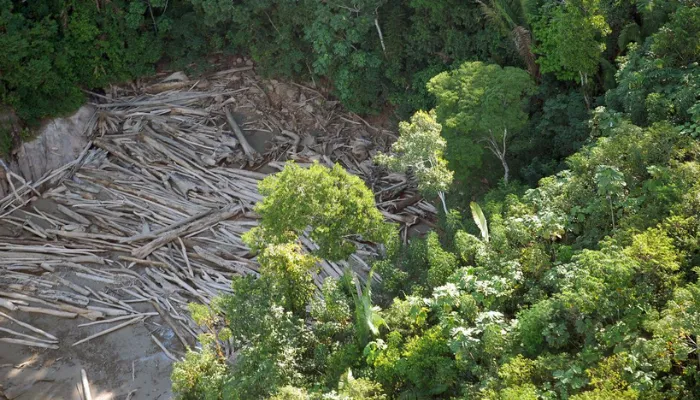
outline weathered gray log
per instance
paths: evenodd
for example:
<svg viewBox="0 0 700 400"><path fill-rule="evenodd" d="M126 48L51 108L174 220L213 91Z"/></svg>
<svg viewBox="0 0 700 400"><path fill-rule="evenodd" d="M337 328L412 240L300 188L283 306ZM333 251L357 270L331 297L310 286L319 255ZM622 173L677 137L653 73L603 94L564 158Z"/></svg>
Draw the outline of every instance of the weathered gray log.
<svg viewBox="0 0 700 400"><path fill-rule="evenodd" d="M242 208L237 205L228 205L222 209L203 218L195 221L189 224L163 234L151 242L143 246L132 251L132 255L140 258L144 258L160 247L175 240L179 237L215 225L220 222L228 219L240 213Z"/></svg>

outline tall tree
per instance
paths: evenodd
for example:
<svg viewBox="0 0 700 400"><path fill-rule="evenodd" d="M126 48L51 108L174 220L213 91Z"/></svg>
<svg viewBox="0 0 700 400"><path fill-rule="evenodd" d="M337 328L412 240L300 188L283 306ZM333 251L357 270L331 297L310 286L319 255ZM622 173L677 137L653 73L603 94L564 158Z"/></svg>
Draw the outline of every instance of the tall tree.
<svg viewBox="0 0 700 400"><path fill-rule="evenodd" d="M428 84L428 91L437 97L436 113L437 118L444 128L444 135L449 145L447 155L452 169L461 173L464 178L481 166L482 145L492 152L502 164L504 171L504 181L509 182L509 167L507 161L507 147L508 139L518 133L527 124L528 116L524 109L525 100L535 91L535 84L526 71L518 68L485 64L481 62L465 62L458 69L436 75Z"/></svg>
<svg viewBox="0 0 700 400"><path fill-rule="evenodd" d="M309 236L319 245L318 256L332 260L344 259L354 252L355 247L351 239L356 237L372 241L384 243L391 233L391 227L383 221L383 217L376 207L373 194L358 177L350 174L337 164L332 169L316 163L308 168L303 168L291 162L279 173L265 178L259 185L260 192L265 198L255 209L262 217L260 226L248 232L245 238L254 247L263 248L271 244L287 243L295 241L309 228Z"/></svg>
<svg viewBox="0 0 700 400"><path fill-rule="evenodd" d="M403 171L410 169L415 175L418 182L418 188L425 195L438 195L442 202L443 208L446 214L447 210L443 194L448 190L453 178L453 172L447 168L447 161L442 157L447 143L441 136L442 126L436 121L434 112L417 111L411 118L410 122L403 121L399 123L399 138L392 146L393 156L380 153L375 157L375 161L396 171Z"/></svg>
<svg viewBox="0 0 700 400"><path fill-rule="evenodd" d="M582 86L586 84L589 76L593 75L598 71L601 55L606 47L604 39L611 31L602 12L600 0L575 0L563 2L551 2L542 7L541 15L534 24L534 33L540 43L534 51L541 56L537 59L543 72L554 72L559 79L566 80L579 80Z"/></svg>

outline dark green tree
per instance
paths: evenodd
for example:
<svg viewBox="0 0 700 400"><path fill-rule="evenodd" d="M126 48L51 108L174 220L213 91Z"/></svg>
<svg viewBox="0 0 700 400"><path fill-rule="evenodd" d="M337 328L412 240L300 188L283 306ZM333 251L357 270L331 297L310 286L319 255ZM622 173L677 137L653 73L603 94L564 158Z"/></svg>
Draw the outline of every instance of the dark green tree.
<svg viewBox="0 0 700 400"><path fill-rule="evenodd" d="M447 155L452 170L457 171L462 178L472 177L481 165L481 159L484 146L498 158L504 169L504 182L508 182L510 173L507 161L507 145L509 138L518 134L527 123L528 116L524 108L528 96L534 92L535 86L533 81L526 71L518 68L489 65L479 62L469 62L463 64L456 70L439 74L429 81L428 89L437 99L436 111L437 119L443 126L448 145Z"/></svg>

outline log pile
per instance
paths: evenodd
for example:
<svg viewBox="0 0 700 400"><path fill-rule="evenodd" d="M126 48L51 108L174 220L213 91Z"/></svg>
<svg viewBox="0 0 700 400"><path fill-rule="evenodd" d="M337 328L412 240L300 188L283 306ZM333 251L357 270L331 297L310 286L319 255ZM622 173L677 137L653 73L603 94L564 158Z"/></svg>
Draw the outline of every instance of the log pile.
<svg viewBox="0 0 700 400"><path fill-rule="evenodd" d="M95 103L98 111L91 127L92 140L77 160L51 172L33 184L9 175L14 191L0 201L0 232L15 232L0 239L0 322L17 324L24 332L6 328L0 329L0 342L52 349L64 345L55 336L19 319L20 313L39 313L60 318L88 319L81 327L104 325L106 329L71 341L73 347L150 318L162 318L186 348L193 346L200 331L187 312L187 302L210 303L216 295L229 292L232 277L257 273L257 263L240 236L258 223L253 205L262 199L256 188L261 179L283 168L288 159L304 165L316 161L329 165L335 162L364 179L375 192L378 205L388 220L400 224L404 238L410 225L435 221L435 206L417 196L409 178L400 174L389 174L373 165L370 159L376 151L386 151L395 134L374 127L357 116L345 112L314 89L271 81L261 81L249 67L222 71L195 82L178 72L157 83L114 88ZM369 269L367 260L377 252L372 245L358 244L360 250L345 263L322 262L320 273L314 277L318 286L326 276L339 277L347 267L364 276ZM260 153L249 143L250 133L268 136L266 150ZM171 358L176 357L162 343L153 335L154 342ZM316 245L306 238L302 239L309 252ZM150 307L150 312L137 311L136 304Z"/></svg>

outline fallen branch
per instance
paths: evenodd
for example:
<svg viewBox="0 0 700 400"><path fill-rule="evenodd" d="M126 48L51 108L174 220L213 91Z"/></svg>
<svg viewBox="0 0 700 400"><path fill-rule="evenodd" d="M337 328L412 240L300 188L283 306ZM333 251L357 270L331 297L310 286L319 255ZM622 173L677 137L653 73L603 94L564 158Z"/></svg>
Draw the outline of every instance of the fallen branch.
<svg viewBox="0 0 700 400"><path fill-rule="evenodd" d="M84 397L85 400L92 400L92 397L89 383L85 369L81 369L81 379Z"/></svg>
<svg viewBox="0 0 700 400"><path fill-rule="evenodd" d="M151 335L152 340L154 341L159 348L163 351L165 355L173 361L178 361L178 360L171 352L167 350L161 342L153 335Z"/></svg>
<svg viewBox="0 0 700 400"><path fill-rule="evenodd" d="M99 324L111 323L119 321L136 317L143 317L160 315L156 312L151 312L149 313L143 313L128 315L121 316L110 319L81 324L77 326L82 327L91 326Z"/></svg>
<svg viewBox="0 0 700 400"><path fill-rule="evenodd" d="M249 143L245 137L241 130L235 121L228 107L225 107L224 110L226 114L226 118L228 123L232 129L244 152L249 161L249 164L253 162L258 154Z"/></svg>
<svg viewBox="0 0 700 400"><path fill-rule="evenodd" d="M197 220L190 224L176 229L163 235L149 243L139 248L132 251L132 255L140 258L144 258L160 247L176 239L181 236L213 226L220 222L230 218L241 212L240 206L236 205L229 205L219 211L199 220Z"/></svg>
<svg viewBox="0 0 700 400"><path fill-rule="evenodd" d="M29 313L37 313L67 318L75 318L79 314L72 312L60 311L36 307L18 306L18 310Z"/></svg>
<svg viewBox="0 0 700 400"><path fill-rule="evenodd" d="M4 338L0 338L0 342L23 345L25 346L38 347L50 349L59 349L59 346L54 344L35 342L25 340L10 338L6 338L2 337Z"/></svg>
<svg viewBox="0 0 700 400"><path fill-rule="evenodd" d="M31 330L44 336L52 340L58 340L56 337L46 332L27 323L18 320L2 312L0 312L0 316L4 317L16 323L21 326Z"/></svg>
<svg viewBox="0 0 700 400"><path fill-rule="evenodd" d="M58 341L56 340L52 340L42 339L29 335L18 332L15 331L7 328L4 328L0 327L0 331L8 333L17 336L22 337L33 340L33 341L51 343L58 343Z"/></svg>
<svg viewBox="0 0 700 400"><path fill-rule="evenodd" d="M125 327L132 324L142 321L145 317L140 316L133 319L123 323L89 336L77 342L72 345L73 347L91 340L97 338L115 331Z"/></svg>
<svg viewBox="0 0 700 400"><path fill-rule="evenodd" d="M17 310L17 306L9 300L4 299L0 298L0 307L2 307L10 311L15 311Z"/></svg>

